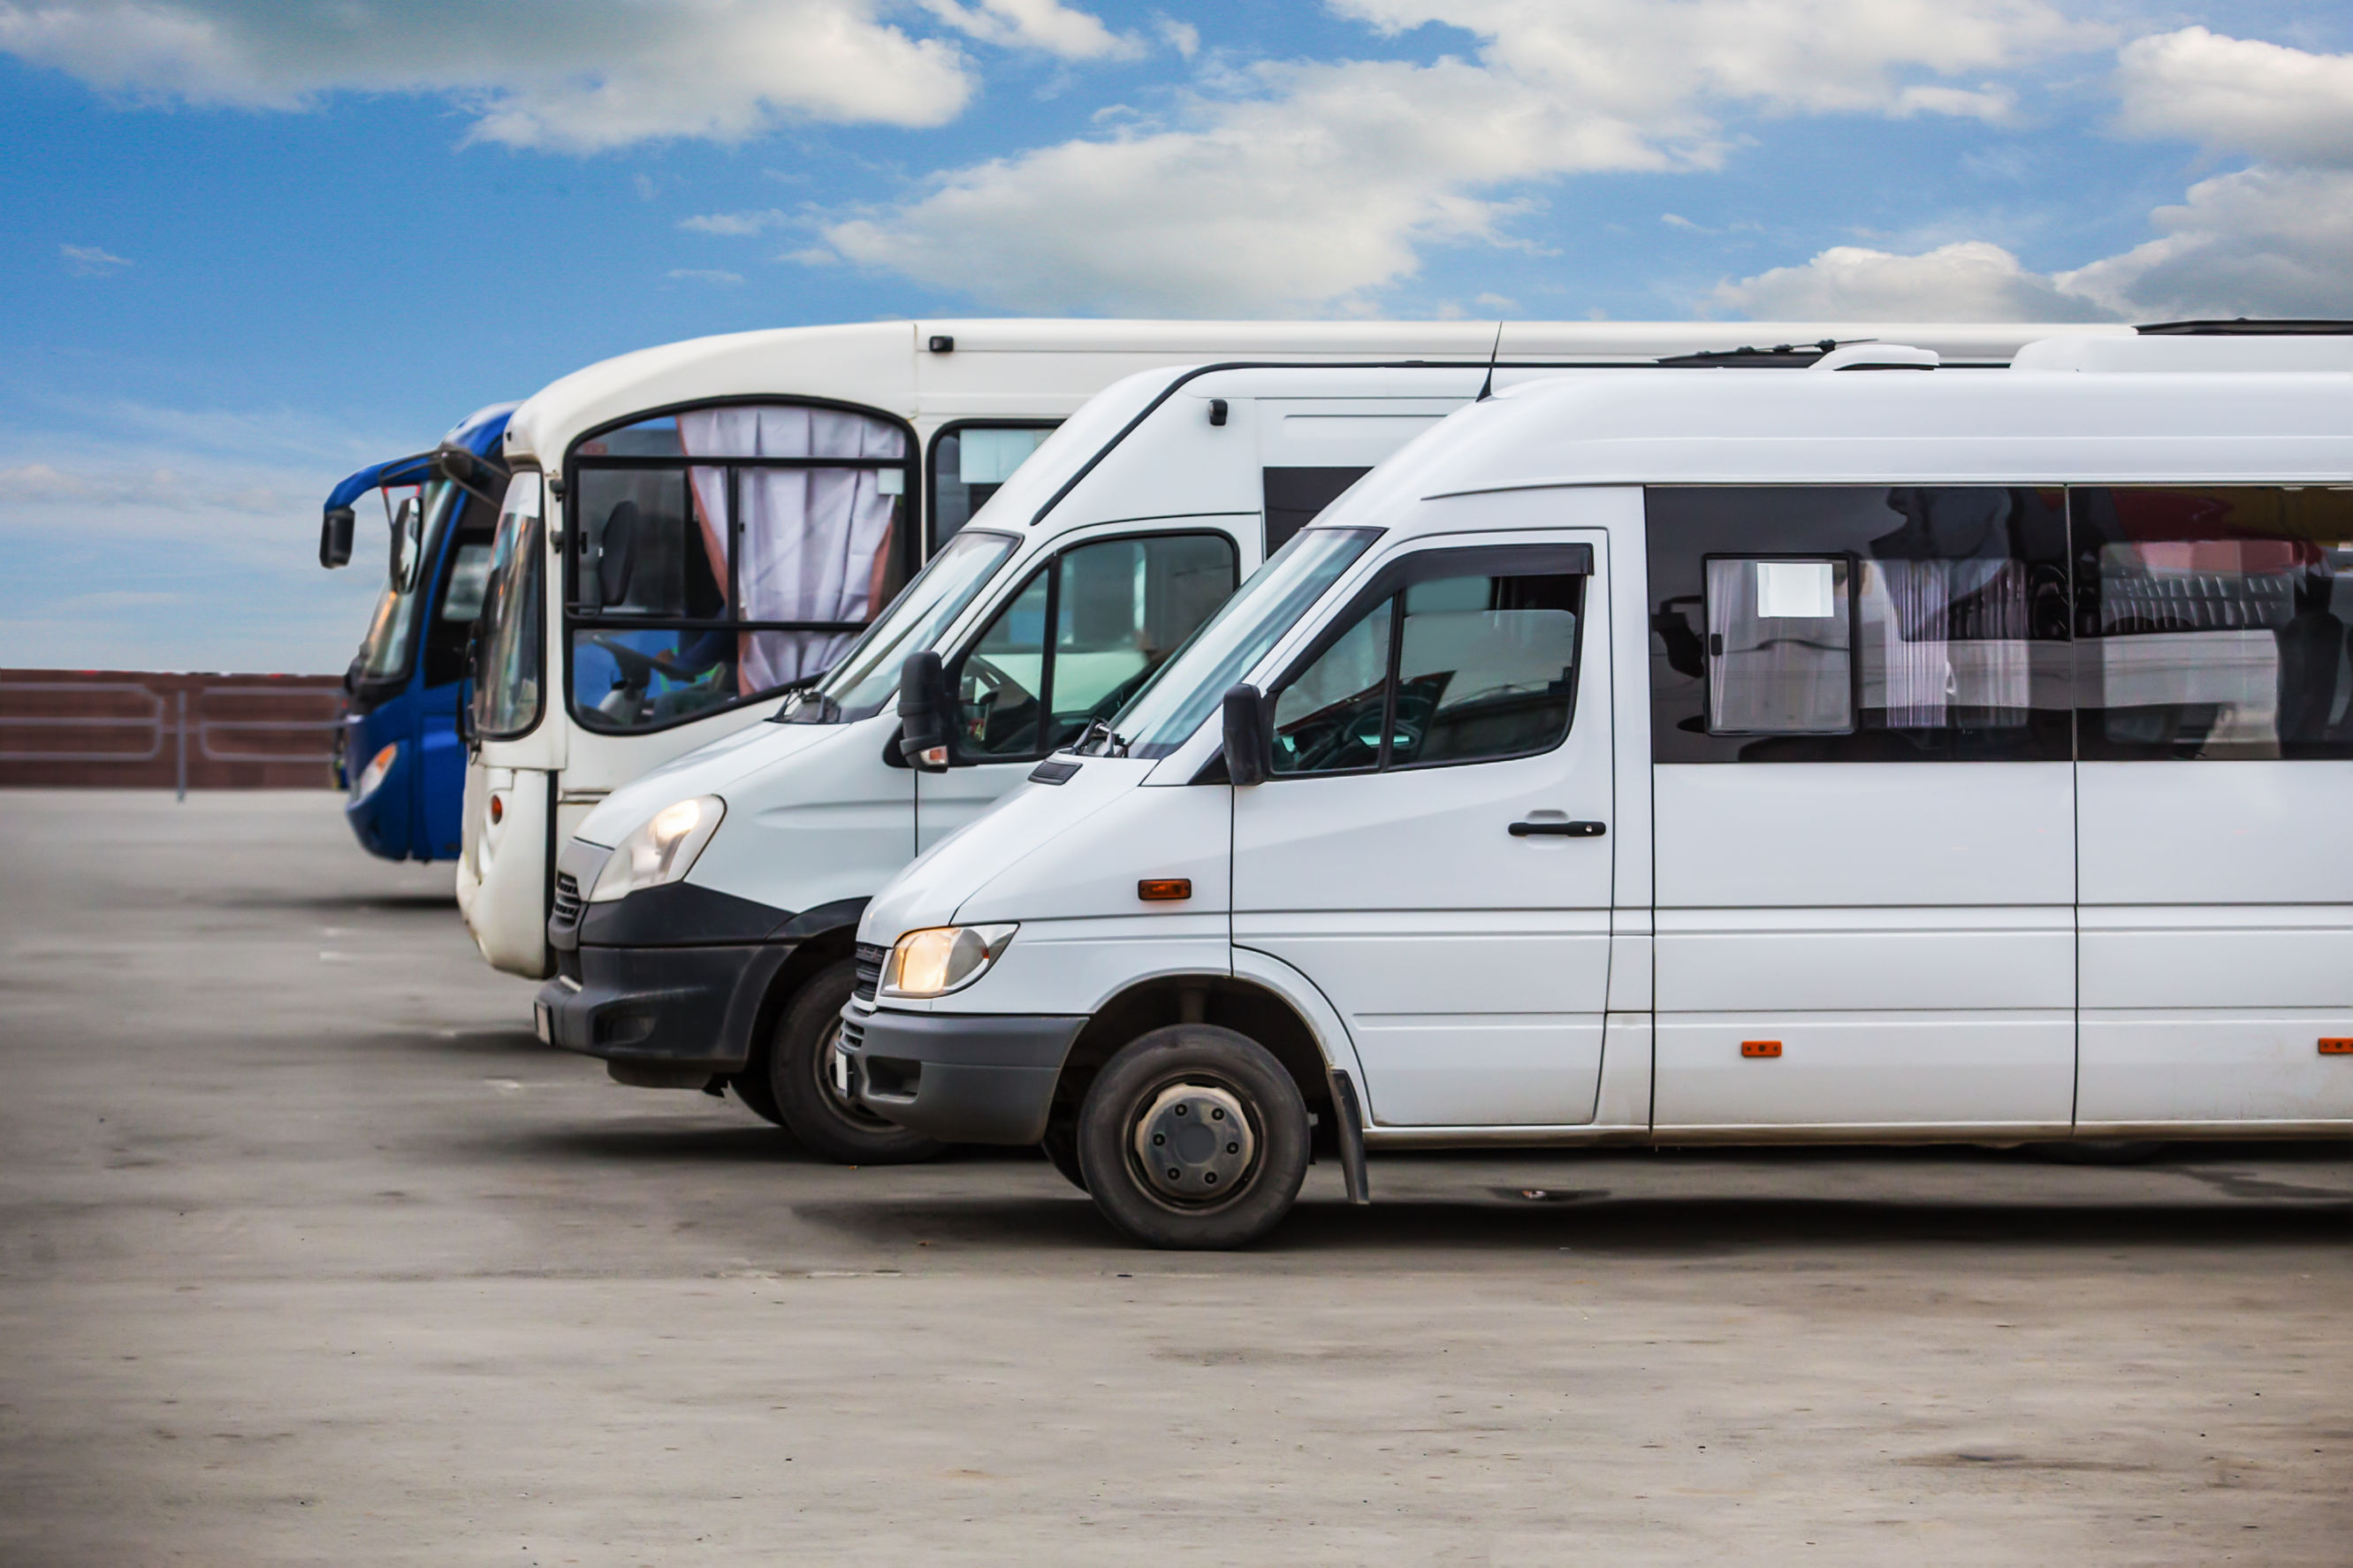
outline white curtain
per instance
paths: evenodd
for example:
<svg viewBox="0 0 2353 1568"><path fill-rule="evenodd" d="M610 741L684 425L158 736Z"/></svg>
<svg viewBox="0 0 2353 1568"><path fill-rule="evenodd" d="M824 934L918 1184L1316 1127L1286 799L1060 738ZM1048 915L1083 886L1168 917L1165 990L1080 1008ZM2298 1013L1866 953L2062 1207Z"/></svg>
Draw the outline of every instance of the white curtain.
<svg viewBox="0 0 2353 1568"><path fill-rule="evenodd" d="M863 621L872 614L881 587L899 496L882 493L886 471L870 468L745 469L738 480L740 549L735 569L741 617L754 620ZM891 425L852 412L798 406L737 405L680 415L681 443L687 457L903 458L904 435ZM738 689L744 695L766 690L830 667L855 635L756 632L739 638ZM725 572L726 469L698 466L689 471L715 570Z"/></svg>

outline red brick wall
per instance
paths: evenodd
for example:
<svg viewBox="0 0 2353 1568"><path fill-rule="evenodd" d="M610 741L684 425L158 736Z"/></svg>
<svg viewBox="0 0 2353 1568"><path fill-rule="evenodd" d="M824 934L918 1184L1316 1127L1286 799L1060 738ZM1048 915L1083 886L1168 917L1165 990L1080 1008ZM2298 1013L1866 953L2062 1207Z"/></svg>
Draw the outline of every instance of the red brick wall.
<svg viewBox="0 0 2353 1568"><path fill-rule="evenodd" d="M343 705L341 677L0 668L0 785L226 788L332 787L332 749Z"/></svg>

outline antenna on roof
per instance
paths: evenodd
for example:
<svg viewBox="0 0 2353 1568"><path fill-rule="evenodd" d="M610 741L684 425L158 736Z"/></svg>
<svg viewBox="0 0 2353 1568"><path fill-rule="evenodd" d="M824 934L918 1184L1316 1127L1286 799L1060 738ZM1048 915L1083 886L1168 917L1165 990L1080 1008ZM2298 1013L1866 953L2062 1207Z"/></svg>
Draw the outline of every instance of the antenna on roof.
<svg viewBox="0 0 2353 1568"><path fill-rule="evenodd" d="M1500 342L1504 324L1499 321L1493 345L1491 350L1490 363L1481 389L1473 402L1483 402L1493 396L1493 384L1496 362L1500 352Z"/></svg>

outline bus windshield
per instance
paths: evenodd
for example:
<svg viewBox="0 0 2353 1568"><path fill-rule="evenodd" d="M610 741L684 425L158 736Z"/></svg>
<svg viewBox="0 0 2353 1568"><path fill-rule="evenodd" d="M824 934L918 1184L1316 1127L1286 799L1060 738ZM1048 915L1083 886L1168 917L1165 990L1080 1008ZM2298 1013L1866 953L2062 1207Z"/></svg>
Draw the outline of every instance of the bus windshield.
<svg viewBox="0 0 2353 1568"><path fill-rule="evenodd" d="M1002 533L967 530L954 536L821 681L792 695L772 721L791 723L850 722L874 715L896 688L905 657L929 647L1016 549L1017 540Z"/></svg>
<svg viewBox="0 0 2353 1568"><path fill-rule="evenodd" d="M531 730L540 716L543 687L544 547L542 539L541 509L542 481L540 474L528 470L513 476L499 519L479 630L480 653L473 700L476 730L486 738L511 737Z"/></svg>
<svg viewBox="0 0 2353 1568"><path fill-rule="evenodd" d="M459 491L448 480L435 479L425 489L422 501L424 513L417 563L412 564L408 587L388 581L356 657L353 671L354 680L370 683L396 682L406 679L410 668L425 601L430 597L433 575L427 566L434 560Z"/></svg>
<svg viewBox="0 0 2353 1568"><path fill-rule="evenodd" d="M1251 668L1378 536L1378 529L1309 528L1293 536L1240 587L1114 719L1101 744L1108 746L1114 737L1124 742L1130 757L1155 758L1166 755L1188 740L1219 704L1226 690Z"/></svg>

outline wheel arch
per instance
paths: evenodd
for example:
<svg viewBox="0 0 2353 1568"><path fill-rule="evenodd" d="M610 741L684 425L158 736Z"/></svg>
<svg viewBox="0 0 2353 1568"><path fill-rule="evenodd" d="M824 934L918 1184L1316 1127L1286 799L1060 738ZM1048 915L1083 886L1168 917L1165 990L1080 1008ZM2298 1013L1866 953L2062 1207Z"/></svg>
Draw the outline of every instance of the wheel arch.
<svg viewBox="0 0 2353 1568"><path fill-rule="evenodd" d="M744 1054L745 1072L762 1069L779 1018L808 979L835 962L854 959L858 923L868 900L856 899L823 905L794 917L780 927L770 940L792 942L792 950L769 981L753 1014Z"/></svg>

